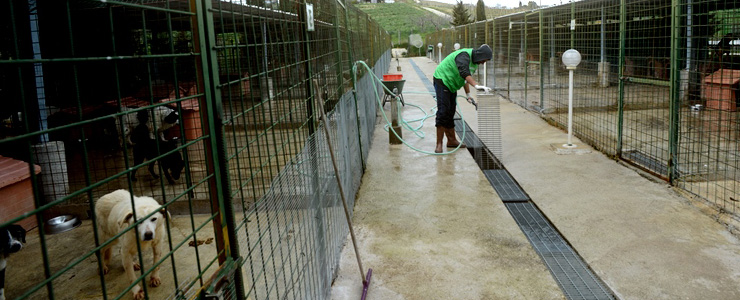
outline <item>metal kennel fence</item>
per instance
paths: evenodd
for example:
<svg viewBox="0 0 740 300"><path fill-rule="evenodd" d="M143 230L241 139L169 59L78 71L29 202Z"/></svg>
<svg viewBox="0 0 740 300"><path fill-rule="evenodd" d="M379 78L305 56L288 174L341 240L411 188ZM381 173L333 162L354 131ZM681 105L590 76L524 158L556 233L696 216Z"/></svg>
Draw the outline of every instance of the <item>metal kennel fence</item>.
<svg viewBox="0 0 740 300"><path fill-rule="evenodd" d="M485 21L485 42L494 49L494 58L488 69L487 84L518 105L541 114L543 118L562 128L566 128L568 101L568 76L560 56L566 49L577 49L584 58L575 71L573 130L579 138L608 155L630 163L663 178L672 184L713 204L719 211L737 219L740 215L740 142L739 83L740 77L740 2L705 0L584 0L504 16ZM452 52L447 46L457 42L466 47L478 47L481 43L459 35L479 27L476 23L438 31L426 37L427 44L444 43L442 57Z"/></svg>
<svg viewBox="0 0 740 300"><path fill-rule="evenodd" d="M388 70L390 59L390 36L367 15L343 1L181 0L72 0L58 1L12 0L0 4L0 212L0 229L16 223L29 230L26 247L9 258L4 295L9 299L128 299L135 284L141 284L148 299L327 299L339 260L339 253L348 233L334 176L340 176L351 207L359 185L374 128L377 90L365 69L352 70L356 59L366 62L378 77ZM152 261L150 252L137 242L137 258L141 268L133 285L124 275L115 250L109 275L99 274L101 249L113 241L101 239L95 214L95 199L119 188L154 198L173 215L166 224L165 250L160 261ZM341 174L335 174L329 160L326 137L320 129L319 109L326 110ZM155 288L146 283L155 267L161 268L162 285ZM59 215L73 221L52 227L52 220ZM120 235L134 231L135 225L125 227ZM146 169L156 160L153 175ZM137 161L137 152L149 160Z"/></svg>

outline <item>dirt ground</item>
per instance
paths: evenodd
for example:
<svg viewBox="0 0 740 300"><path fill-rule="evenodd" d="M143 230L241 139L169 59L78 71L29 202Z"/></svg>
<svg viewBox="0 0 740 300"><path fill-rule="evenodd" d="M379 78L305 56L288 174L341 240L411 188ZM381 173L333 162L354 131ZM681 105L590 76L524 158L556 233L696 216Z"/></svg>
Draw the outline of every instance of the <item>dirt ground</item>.
<svg viewBox="0 0 740 300"><path fill-rule="evenodd" d="M54 292L54 299L103 299L103 286L98 271L98 259L94 253L84 258L95 246L92 221L86 220L78 227L70 231L45 236L46 254L49 259L50 274L58 275L51 283L51 288ZM216 246L214 242L204 243L210 238L215 237L207 215L197 215L192 220L196 227L207 222L197 235L197 240L205 242L197 247L189 246L189 241L185 241L185 236L193 232L191 218L187 216L173 216L170 229L171 243L169 247L176 248L173 255L162 263L160 271L162 286L155 288L146 286L150 299L167 299L173 297L178 288L184 292L188 284L195 281L196 285L191 292L200 287L197 283L200 274L207 279L212 275L218 264L209 265L216 257ZM27 243L21 251L10 256L6 272L5 293L7 299L14 299L35 286L41 287L36 292L30 295L29 299L49 299L47 286L42 284L45 278L42 248L42 242L37 228L27 232ZM109 297L116 297L130 286L122 266L118 248L121 246L114 246L109 273L104 276L105 292ZM151 249L142 249L145 254L143 266L146 270L152 263ZM81 260L79 264L64 272L59 272L74 263ZM124 295L121 299L131 299L130 295Z"/></svg>

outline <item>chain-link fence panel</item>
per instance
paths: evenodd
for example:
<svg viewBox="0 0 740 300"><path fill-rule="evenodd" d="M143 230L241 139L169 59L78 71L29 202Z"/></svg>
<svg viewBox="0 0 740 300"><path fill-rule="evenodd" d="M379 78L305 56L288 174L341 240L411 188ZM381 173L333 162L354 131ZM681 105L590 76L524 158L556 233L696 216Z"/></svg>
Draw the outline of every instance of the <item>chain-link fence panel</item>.
<svg viewBox="0 0 740 300"><path fill-rule="evenodd" d="M674 50L674 60L671 64L677 88L674 92L679 101L674 110L678 121L676 137L675 183L692 193L709 200L724 211L738 215L740 194L740 122L738 84L740 77L740 5L739 1L684 1L674 9Z"/></svg>
<svg viewBox="0 0 740 300"><path fill-rule="evenodd" d="M669 66L671 51L671 1L633 1L625 8L624 23L624 46L623 95L624 99L622 147L621 157L643 167L659 176L668 177L670 119L670 95Z"/></svg>
<svg viewBox="0 0 740 300"><path fill-rule="evenodd" d="M206 92L201 53L202 38L198 7L186 1L107 2L91 1L5 1L0 10L0 97L4 99L0 112L4 120L0 137L0 164L12 166L0 172L0 221L2 230L14 228L26 234L26 246L7 260L5 296L11 299L54 299L147 297L151 299L195 297L231 256L227 237L218 234L226 230L221 214L226 211L209 209L225 205L215 181L218 176L214 163L212 120L209 116L213 98Z"/></svg>
<svg viewBox="0 0 740 300"><path fill-rule="evenodd" d="M6 100L0 110L3 120L0 133L0 229L26 236L26 246L8 260L5 294L9 299L147 298L152 299L218 298L223 299L327 299L348 230L335 177L340 176L350 207L359 186L374 129L377 91L369 77L385 74L390 64L390 37L367 15L343 2L324 0L310 2L278 1L13 1L2 3L0 27L0 97ZM327 137L320 133L319 109L327 111L340 174L329 168ZM355 60L365 61L373 70L353 69Z"/></svg>

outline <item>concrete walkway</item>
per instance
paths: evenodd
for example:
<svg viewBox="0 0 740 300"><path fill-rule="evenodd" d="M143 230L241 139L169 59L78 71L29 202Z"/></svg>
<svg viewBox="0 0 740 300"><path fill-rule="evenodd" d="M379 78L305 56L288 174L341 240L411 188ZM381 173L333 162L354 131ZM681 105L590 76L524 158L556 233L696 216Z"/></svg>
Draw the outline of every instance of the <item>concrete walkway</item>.
<svg viewBox="0 0 740 300"><path fill-rule="evenodd" d="M566 134L544 122L538 116L502 99L503 163L543 212L603 281L622 299L740 299L740 240L665 183L651 180L595 151L582 155L557 155L550 148L550 144L565 142ZM421 154L403 145L390 145L379 121L353 217L364 266L374 271L367 299L563 299L563 294L468 152L463 150L443 157ZM339 274L333 285L332 299L360 299L362 282L349 238L343 251ZM411 93L427 91L408 59L400 59L405 81L404 100L430 110L435 104L431 95ZM421 139L406 130L404 136L413 146L429 151L434 149L434 118L426 120L422 130L427 136ZM472 128L477 128L475 109L470 104L460 103L464 118ZM436 64L425 58L413 58L414 62L430 80ZM420 111L407 105L404 109L404 118L411 119L421 116ZM576 139L579 147L590 148ZM387 103L384 111L391 111ZM394 63L391 72L396 73Z"/></svg>

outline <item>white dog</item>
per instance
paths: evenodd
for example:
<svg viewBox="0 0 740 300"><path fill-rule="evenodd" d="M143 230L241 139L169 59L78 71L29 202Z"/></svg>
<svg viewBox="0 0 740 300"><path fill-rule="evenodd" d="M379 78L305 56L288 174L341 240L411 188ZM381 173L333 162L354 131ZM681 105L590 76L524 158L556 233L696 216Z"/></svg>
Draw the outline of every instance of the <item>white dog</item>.
<svg viewBox="0 0 740 300"><path fill-rule="evenodd" d="M133 196L135 210L131 207L132 196L128 191L121 189L105 195L96 201L95 209L97 224L102 241L106 241L117 234L143 218L148 217L135 227L136 231L131 230L124 234L118 239L114 241L102 250L102 273L107 275L111 254L112 246L121 241L122 264L129 280L132 284L137 277L134 271L140 268L139 264L134 262L137 252L136 232L140 240L141 250L150 245L153 252L153 263L159 262L162 252L162 247L165 240L165 223L170 214L153 198L144 196L140 197ZM162 283L159 274L159 267L155 267L151 273L151 277L149 282L152 287L157 287ZM145 295L139 284L138 284L131 289L135 300L144 299Z"/></svg>
<svg viewBox="0 0 740 300"><path fill-rule="evenodd" d="M177 112L169 107L161 106L157 106L149 111L149 113L144 117L147 119L146 124L150 132L150 139L154 140L157 138L162 141L166 141L164 134L164 131L174 126L179 120L179 116ZM131 134L135 128L139 125L140 114L132 112L123 115L115 119L115 125L119 135L119 143L122 147L125 140L129 145L133 145L131 138ZM121 112L127 112L136 108L123 107ZM154 126L156 126L156 135L154 131ZM123 122L123 128L121 128L121 122Z"/></svg>

